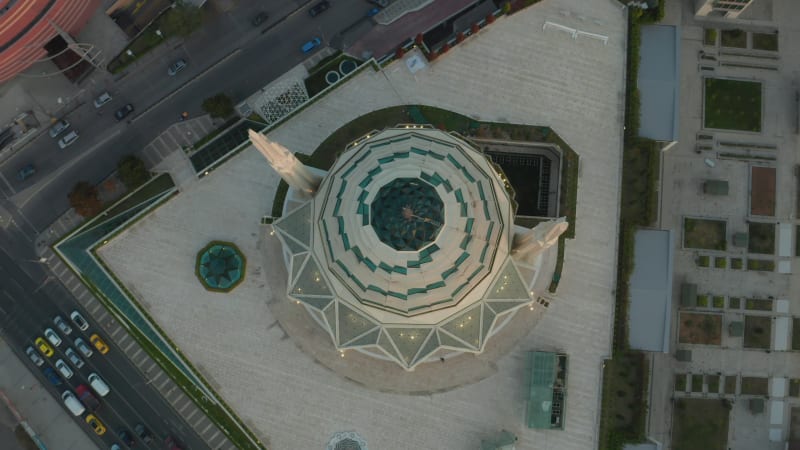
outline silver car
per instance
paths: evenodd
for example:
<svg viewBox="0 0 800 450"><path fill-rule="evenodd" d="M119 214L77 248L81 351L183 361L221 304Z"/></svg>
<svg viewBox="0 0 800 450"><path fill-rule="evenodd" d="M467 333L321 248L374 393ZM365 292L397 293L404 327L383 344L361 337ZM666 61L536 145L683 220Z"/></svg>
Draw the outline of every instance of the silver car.
<svg viewBox="0 0 800 450"><path fill-rule="evenodd" d="M30 346L26 348L26 353L30 359L35 365L39 367L43 365L44 361L38 353Z"/></svg>
<svg viewBox="0 0 800 450"><path fill-rule="evenodd" d="M50 328L46 328L48 329L45 329L44 334L47 339L54 347L58 347L62 342L61 338L60 337L55 331Z"/></svg>
<svg viewBox="0 0 800 450"><path fill-rule="evenodd" d="M57 142L60 148L64 149L72 144L79 138L79 134L73 130L66 135Z"/></svg>
<svg viewBox="0 0 800 450"><path fill-rule="evenodd" d="M55 138L70 127L70 123L66 120L62 119L53 124L49 130L49 134L51 138Z"/></svg>
<svg viewBox="0 0 800 450"><path fill-rule="evenodd" d="M78 349L84 356L88 358L92 356L93 352L90 348L85 342L82 338L79 337L74 340L75 345Z"/></svg>
<svg viewBox="0 0 800 450"><path fill-rule="evenodd" d="M71 348L67 348L65 352L66 355L69 359L72 364L78 369L80 369L84 364L83 360L79 357L77 353Z"/></svg>
<svg viewBox="0 0 800 450"><path fill-rule="evenodd" d="M170 66L168 70L168 75L170 76L174 76L179 72L184 69L187 65L186 61L184 59L180 59L176 61L171 65Z"/></svg>
<svg viewBox="0 0 800 450"><path fill-rule="evenodd" d="M104 105L112 100L112 98L108 92L104 92L94 100L94 104L95 108L100 108Z"/></svg>
<svg viewBox="0 0 800 450"><path fill-rule="evenodd" d="M56 369L57 369L62 376L66 379L70 379L73 375L74 373L69 367L62 359L58 359L55 364Z"/></svg>
<svg viewBox="0 0 800 450"><path fill-rule="evenodd" d="M54 320L53 321L54 323L57 327L63 334L68 336L72 333L72 329L66 321L60 316L55 316Z"/></svg>

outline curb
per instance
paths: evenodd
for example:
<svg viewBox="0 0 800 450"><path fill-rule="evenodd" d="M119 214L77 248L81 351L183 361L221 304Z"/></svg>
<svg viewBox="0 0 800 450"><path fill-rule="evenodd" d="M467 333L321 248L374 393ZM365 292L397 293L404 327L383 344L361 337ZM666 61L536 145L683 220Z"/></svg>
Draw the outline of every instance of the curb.
<svg viewBox="0 0 800 450"><path fill-rule="evenodd" d="M157 107L180 92L194 82L232 57L241 52L241 48L236 48L190 79L185 83L179 87L149 106L136 116L128 121L128 123L134 123L146 114L151 110Z"/></svg>

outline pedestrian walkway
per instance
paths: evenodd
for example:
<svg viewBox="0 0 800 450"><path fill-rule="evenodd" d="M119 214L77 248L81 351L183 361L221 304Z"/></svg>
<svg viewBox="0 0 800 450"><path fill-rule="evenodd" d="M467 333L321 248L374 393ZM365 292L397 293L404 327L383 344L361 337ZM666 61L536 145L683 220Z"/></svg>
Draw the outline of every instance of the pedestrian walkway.
<svg viewBox="0 0 800 450"><path fill-rule="evenodd" d="M39 436L48 449L85 450L98 448L76 421L72 419L54 396L39 382L26 364L17 357L7 343L0 338L0 389L13 404L18 413ZM0 400L0 409L7 409L5 405ZM0 447L8 449L5 442Z"/></svg>
<svg viewBox="0 0 800 450"><path fill-rule="evenodd" d="M142 150L139 155L145 162L148 167L155 167L169 155L176 150L181 151L185 150L204 137L215 130L219 123L211 119L210 115L204 115L199 117L175 123L169 127L146 146Z"/></svg>

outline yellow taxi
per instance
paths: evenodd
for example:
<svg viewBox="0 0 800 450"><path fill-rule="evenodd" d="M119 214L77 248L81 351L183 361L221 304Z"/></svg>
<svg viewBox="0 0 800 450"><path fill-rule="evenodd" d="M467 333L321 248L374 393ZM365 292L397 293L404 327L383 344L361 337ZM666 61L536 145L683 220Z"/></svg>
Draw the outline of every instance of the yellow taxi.
<svg viewBox="0 0 800 450"><path fill-rule="evenodd" d="M92 414L88 414L85 419L86 423L90 425L95 433L98 435L103 435L106 431L105 426L101 423L97 417Z"/></svg>
<svg viewBox="0 0 800 450"><path fill-rule="evenodd" d="M35 339L35 343L40 352L46 356L49 357L53 356L54 351L50 344L46 342L44 338L40 337Z"/></svg>
<svg viewBox="0 0 800 450"><path fill-rule="evenodd" d="M96 348L101 354L105 354L109 352L109 348L105 342L100 338L98 334L91 334L90 341Z"/></svg>

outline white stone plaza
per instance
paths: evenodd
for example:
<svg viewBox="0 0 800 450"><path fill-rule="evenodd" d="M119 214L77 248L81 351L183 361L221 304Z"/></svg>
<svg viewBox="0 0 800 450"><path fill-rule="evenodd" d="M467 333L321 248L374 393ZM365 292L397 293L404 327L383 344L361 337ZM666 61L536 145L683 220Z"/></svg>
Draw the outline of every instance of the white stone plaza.
<svg viewBox="0 0 800 450"><path fill-rule="evenodd" d="M341 358L328 337L302 307L286 299L287 274L278 239L260 220L270 212L280 177L254 148L246 149L203 178L179 183L180 193L108 243L97 252L183 352L244 421L272 449L322 449L336 432L355 431L371 449L478 449L481 438L505 428L518 436L517 449L585 450L595 448L599 423L602 362L610 354L615 282L621 160L626 17L615 0L546 0L511 16L502 18L413 74L402 59L378 71L367 68L268 134L268 138L296 152L311 153L335 130L366 113L391 106L420 104L434 106L485 121L550 126L580 157L575 239L568 239L561 281L548 309L540 305L518 312L537 318L536 326L508 343L500 333L493 338L510 349L506 355L484 365L482 375L446 391L425 390L424 376L445 376L450 369L457 378L461 359L482 357L467 355L442 363L427 363L410 373L394 363L376 369L387 384L412 374L423 378L415 396L353 382L339 373L353 369L361 355L350 349ZM532 350L565 352L570 357L564 431L531 430L525 426L525 401L528 391L525 353ZM229 294L205 291L194 274L196 253L213 239L234 243L247 259L245 280ZM286 332L273 312L289 308L306 321ZM607 43L562 31L546 22L608 37ZM334 363L321 363L333 352L342 371L329 369ZM306 344L292 338L297 332L309 335Z"/></svg>

